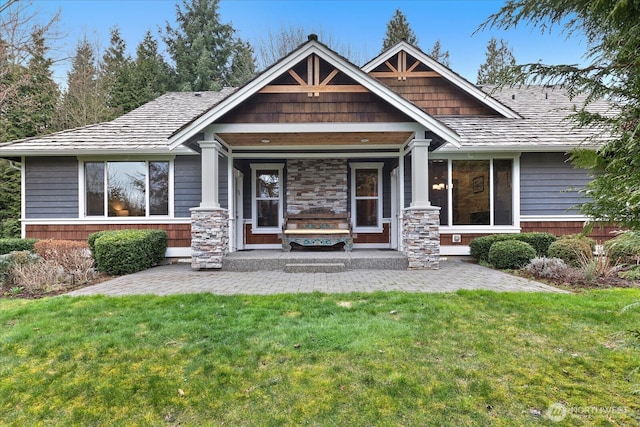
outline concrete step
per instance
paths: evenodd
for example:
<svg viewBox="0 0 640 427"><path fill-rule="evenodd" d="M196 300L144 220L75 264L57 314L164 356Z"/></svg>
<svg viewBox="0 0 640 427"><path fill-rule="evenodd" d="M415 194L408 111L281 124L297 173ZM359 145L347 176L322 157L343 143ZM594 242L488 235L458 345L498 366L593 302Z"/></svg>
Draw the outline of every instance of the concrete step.
<svg viewBox="0 0 640 427"><path fill-rule="evenodd" d="M284 266L284 272L289 273L331 273L344 272L346 269L344 263L289 263Z"/></svg>
<svg viewBox="0 0 640 427"><path fill-rule="evenodd" d="M222 269L228 271L246 272L251 271L283 271L288 264L343 264L343 271L360 269L367 270L406 270L408 266L408 260L405 255L396 251L386 250L357 250L347 253L343 251L328 251L324 252L300 251L285 252L278 250L247 250L228 254L224 257Z"/></svg>

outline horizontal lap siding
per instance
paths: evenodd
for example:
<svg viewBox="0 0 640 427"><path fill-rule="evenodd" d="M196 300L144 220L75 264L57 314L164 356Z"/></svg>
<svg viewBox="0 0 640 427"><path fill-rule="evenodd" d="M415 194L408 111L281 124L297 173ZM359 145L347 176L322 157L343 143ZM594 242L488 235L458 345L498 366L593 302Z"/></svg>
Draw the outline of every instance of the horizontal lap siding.
<svg viewBox="0 0 640 427"><path fill-rule="evenodd" d="M191 217L190 208L196 207L200 205L201 197L201 156L179 156L175 158L174 165L174 215L177 217Z"/></svg>
<svg viewBox="0 0 640 427"><path fill-rule="evenodd" d="M75 157L50 157L48 158L26 158L25 163L25 190L26 195L25 204L25 218L67 218L78 217L79 209L79 190L78 163Z"/></svg>
<svg viewBox="0 0 640 427"><path fill-rule="evenodd" d="M105 230L138 229L153 229L166 230L168 237L168 247L190 247L191 243L191 228L190 224L103 224L51 225L28 225L26 227L26 237L30 238L64 240L72 240L85 241L90 234L94 232Z"/></svg>
<svg viewBox="0 0 640 427"><path fill-rule="evenodd" d="M174 178L174 207L175 217L183 218L190 217L190 209L199 206L201 201L201 156L180 156L175 158L174 165L175 169ZM222 208L228 208L228 158L220 155L219 160L218 186L219 190L219 203Z"/></svg>
<svg viewBox="0 0 640 427"><path fill-rule="evenodd" d="M586 170L574 168L567 160L567 156L562 153L523 153L520 160L521 178L521 215L569 215L578 213L577 205L583 201L577 190L585 185L590 179Z"/></svg>

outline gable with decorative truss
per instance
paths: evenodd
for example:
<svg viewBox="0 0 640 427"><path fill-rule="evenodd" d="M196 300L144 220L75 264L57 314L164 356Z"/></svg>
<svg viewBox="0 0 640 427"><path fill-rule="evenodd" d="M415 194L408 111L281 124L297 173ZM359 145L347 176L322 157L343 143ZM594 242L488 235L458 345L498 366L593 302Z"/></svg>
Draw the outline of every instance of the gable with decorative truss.
<svg viewBox="0 0 640 427"><path fill-rule="evenodd" d="M319 123L338 122L342 123L393 122L409 122L413 120L387 103L316 54L311 54L274 79L237 107L219 119L218 123Z"/></svg>

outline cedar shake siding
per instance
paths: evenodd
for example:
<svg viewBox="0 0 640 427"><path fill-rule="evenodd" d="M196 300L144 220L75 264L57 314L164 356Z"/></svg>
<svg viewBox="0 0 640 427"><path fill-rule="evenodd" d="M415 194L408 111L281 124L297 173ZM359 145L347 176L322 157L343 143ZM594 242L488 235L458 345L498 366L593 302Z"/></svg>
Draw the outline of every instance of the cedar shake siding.
<svg viewBox="0 0 640 427"><path fill-rule="evenodd" d="M568 160L568 156L562 153L523 153L520 160L521 190L521 215L540 215L551 216L574 215L579 213L577 206L582 201L577 189L583 188L590 179L586 170L574 168Z"/></svg>
<svg viewBox="0 0 640 427"><path fill-rule="evenodd" d="M191 243L191 228L190 224L80 224L70 225L66 224L46 225L26 224L26 236L30 238L43 239L66 240L86 241L89 235L95 232L105 230L143 229L166 230L168 237L168 247L190 247Z"/></svg>
<svg viewBox="0 0 640 427"><path fill-rule="evenodd" d="M284 93L282 94L257 94L253 96L244 103L222 117L218 123L313 123L384 122L408 122L412 120L371 93L322 93L317 97L308 97L306 93Z"/></svg>
<svg viewBox="0 0 640 427"><path fill-rule="evenodd" d="M427 66L409 54L402 52L405 57L399 61L397 54L384 63L369 72L370 75L432 115L443 116L459 115L464 116L497 116L496 112L478 100L471 96ZM412 67L411 71L405 72L402 78L396 77L397 70L390 68L390 64L395 67L399 62L403 62Z"/></svg>
<svg viewBox="0 0 640 427"><path fill-rule="evenodd" d="M25 218L77 218L79 214L79 189L78 162L75 157L27 157L25 161Z"/></svg>

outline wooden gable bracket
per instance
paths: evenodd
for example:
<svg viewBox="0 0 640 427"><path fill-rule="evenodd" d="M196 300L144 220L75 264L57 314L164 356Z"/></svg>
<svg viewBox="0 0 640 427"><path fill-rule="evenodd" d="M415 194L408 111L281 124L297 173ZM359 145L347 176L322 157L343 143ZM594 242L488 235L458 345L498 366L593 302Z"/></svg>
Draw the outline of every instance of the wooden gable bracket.
<svg viewBox="0 0 640 427"><path fill-rule="evenodd" d="M407 53L401 49L397 56L397 67L394 67L389 61L385 61L385 65L392 71L374 71L369 73L372 77L385 78L396 78L400 81L406 81L407 77L411 78L414 77L440 77L440 74L434 71L414 71L421 63L420 61L416 60L412 65L407 68L408 63L407 60Z"/></svg>
<svg viewBox="0 0 640 427"><path fill-rule="evenodd" d="M294 69L289 69L288 73L299 85L268 85L262 88L258 93L307 93L308 97L319 97L321 93L335 93L340 92L344 93L367 92L369 91L361 85L331 85L329 84L340 71L335 68L320 82L320 59L317 55L313 54L307 57L307 77L306 82Z"/></svg>

